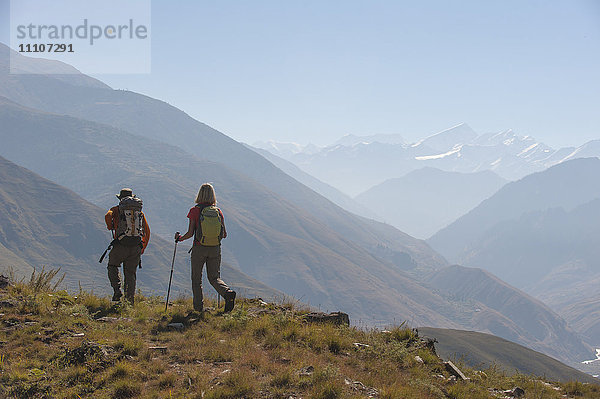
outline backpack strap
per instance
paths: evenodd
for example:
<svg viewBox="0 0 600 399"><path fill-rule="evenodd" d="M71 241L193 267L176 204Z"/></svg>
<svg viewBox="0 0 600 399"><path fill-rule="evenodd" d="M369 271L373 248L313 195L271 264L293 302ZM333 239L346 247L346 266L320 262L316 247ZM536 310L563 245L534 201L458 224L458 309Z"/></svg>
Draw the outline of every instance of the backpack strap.
<svg viewBox="0 0 600 399"><path fill-rule="evenodd" d="M199 209L197 222L196 223L194 234L194 240L193 245L200 242L202 236L201 227L201 215L202 211L206 206L207 205L197 204L194 206Z"/></svg>

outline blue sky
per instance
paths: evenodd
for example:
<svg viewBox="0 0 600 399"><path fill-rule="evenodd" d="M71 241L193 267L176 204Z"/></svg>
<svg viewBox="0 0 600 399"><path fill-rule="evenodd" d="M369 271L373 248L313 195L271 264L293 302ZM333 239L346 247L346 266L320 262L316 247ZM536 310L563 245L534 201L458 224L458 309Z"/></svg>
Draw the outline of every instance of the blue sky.
<svg viewBox="0 0 600 399"><path fill-rule="evenodd" d="M249 142L270 139L327 144L346 134L398 133L413 140L465 121L480 133L511 128L522 134L532 135L552 145L577 145L600 136L600 1L591 0L553 1L357 1L309 0L195 1L152 1L152 73L147 75L97 75L114 88L124 88L162 99L238 140ZM8 43L8 0L0 0L1 42Z"/></svg>

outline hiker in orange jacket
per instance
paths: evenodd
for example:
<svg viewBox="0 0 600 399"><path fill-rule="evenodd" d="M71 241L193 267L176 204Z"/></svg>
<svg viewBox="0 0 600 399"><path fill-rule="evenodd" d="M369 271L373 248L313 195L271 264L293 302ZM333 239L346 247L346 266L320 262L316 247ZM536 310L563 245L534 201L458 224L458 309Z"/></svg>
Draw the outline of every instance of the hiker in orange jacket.
<svg viewBox="0 0 600 399"><path fill-rule="evenodd" d="M112 300L119 301L122 296L120 279L118 267L123 264L125 298L133 305L136 285L136 271L139 264L141 268L141 256L144 252L148 244L150 236L150 229L142 208L142 201L133 194L131 188L123 188L116 197L120 200L119 205L111 208L105 215L106 228L113 231L113 245L109 254L108 267L108 277L114 292Z"/></svg>

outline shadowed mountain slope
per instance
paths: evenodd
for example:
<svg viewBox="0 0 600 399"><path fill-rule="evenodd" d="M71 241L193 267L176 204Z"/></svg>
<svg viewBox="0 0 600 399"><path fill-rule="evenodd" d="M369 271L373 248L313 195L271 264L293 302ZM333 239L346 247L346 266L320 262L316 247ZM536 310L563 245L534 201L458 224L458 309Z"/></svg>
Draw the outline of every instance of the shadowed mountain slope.
<svg viewBox="0 0 600 399"><path fill-rule="evenodd" d="M486 269L513 285L542 295L544 291L552 291L583 280L584 274L586 280L592 277L589 273L600 274L600 266L598 262L600 255L600 199L596 199L567 212L562 208L555 208L542 211L526 213L517 219L500 223L487 231L470 246L463 258L464 265L473 266L485 265ZM575 262L588 265L590 269L562 267L569 265L573 266ZM558 269L556 274L551 275L554 269Z"/></svg>
<svg viewBox="0 0 600 399"><path fill-rule="evenodd" d="M592 345L598 345L600 319L597 312L590 312L588 303L598 300L597 289L600 278L599 257L600 227L600 187L597 183L600 175L600 160L596 158L582 158L564 162L545 171L531 175L517 182L509 183L495 195L430 239L430 243L453 259L467 266L484 268L511 284L540 299L562 316Z"/></svg>
<svg viewBox="0 0 600 399"><path fill-rule="evenodd" d="M596 348L600 348L600 295L596 290L595 295L567 304L555 305L557 312L562 315L565 320L577 331L586 337L588 341ZM594 281L596 288L600 282L600 278L597 277Z"/></svg>

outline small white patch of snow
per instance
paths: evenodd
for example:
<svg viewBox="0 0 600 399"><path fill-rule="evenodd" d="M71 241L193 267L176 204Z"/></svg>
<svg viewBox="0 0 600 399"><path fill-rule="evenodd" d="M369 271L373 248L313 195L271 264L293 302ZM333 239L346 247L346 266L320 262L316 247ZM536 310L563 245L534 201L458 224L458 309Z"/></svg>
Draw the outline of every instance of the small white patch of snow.
<svg viewBox="0 0 600 399"><path fill-rule="evenodd" d="M462 147L462 145L458 146L447 152L442 154L433 155L425 156L420 156L414 158L419 161L424 160L441 159L456 153L460 151Z"/></svg>
<svg viewBox="0 0 600 399"><path fill-rule="evenodd" d="M596 362L600 360L600 349L596 349L596 359L583 361L582 363L585 364L590 364Z"/></svg>
<svg viewBox="0 0 600 399"><path fill-rule="evenodd" d="M517 156L521 156L533 149L539 145L539 143L536 143L532 145L521 151Z"/></svg>
<svg viewBox="0 0 600 399"><path fill-rule="evenodd" d="M581 150L581 147L580 147L576 149L570 154L558 162L559 163L560 163L564 162L573 157Z"/></svg>
<svg viewBox="0 0 600 399"><path fill-rule="evenodd" d="M515 139L513 136L512 138L508 139L503 142L503 144L508 146L509 145L513 144Z"/></svg>
<svg viewBox="0 0 600 399"><path fill-rule="evenodd" d="M495 167L501 162L502 158L501 156L500 158L499 158L490 164L490 166Z"/></svg>

